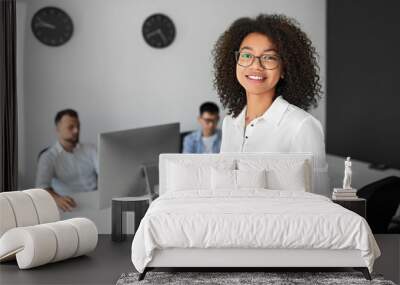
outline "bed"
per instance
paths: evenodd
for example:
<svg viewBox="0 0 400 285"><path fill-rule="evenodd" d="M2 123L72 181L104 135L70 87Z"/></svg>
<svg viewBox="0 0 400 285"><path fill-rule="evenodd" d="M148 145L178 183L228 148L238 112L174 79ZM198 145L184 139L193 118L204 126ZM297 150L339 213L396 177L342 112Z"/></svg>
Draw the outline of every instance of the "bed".
<svg viewBox="0 0 400 285"><path fill-rule="evenodd" d="M333 202L328 198L314 193L316 175L312 153L224 153L222 154L161 154L159 160L160 196L152 203L136 232L132 245L132 261L136 269L141 273L138 279L143 279L147 271L155 268L188 267L231 267L235 268L274 267L351 267L362 271L366 278L370 280L374 261L380 255L380 251L365 219Z"/></svg>

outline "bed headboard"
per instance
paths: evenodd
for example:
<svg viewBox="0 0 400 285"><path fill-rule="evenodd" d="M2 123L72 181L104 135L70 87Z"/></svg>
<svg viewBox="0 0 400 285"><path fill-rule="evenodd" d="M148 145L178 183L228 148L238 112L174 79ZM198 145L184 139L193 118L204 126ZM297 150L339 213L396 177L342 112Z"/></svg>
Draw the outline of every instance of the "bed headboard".
<svg viewBox="0 0 400 285"><path fill-rule="evenodd" d="M291 161L292 160L300 161L304 161L310 170L309 173L308 178L310 182L310 187L309 191L313 193L314 177L314 161L312 153L230 153L208 154L174 154L169 153L167 154L160 154L159 159L159 194L162 195L167 191L166 187L167 183L167 166L169 162L179 161L181 162L185 160L196 161L196 160L201 161L205 160L210 162L217 161L222 159L231 160L248 159L277 160L275 159Z"/></svg>

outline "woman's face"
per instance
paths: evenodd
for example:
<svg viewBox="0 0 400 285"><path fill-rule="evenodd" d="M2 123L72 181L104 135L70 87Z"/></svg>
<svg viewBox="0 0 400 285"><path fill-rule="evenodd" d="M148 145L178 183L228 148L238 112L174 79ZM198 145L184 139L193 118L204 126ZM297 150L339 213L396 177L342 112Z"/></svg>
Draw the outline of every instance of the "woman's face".
<svg viewBox="0 0 400 285"><path fill-rule="evenodd" d="M283 70L281 61L274 44L267 36L259 33L249 33L243 40L240 46L239 52L237 55L236 75L237 79L241 85L246 91L247 94L264 94L270 92L274 92L276 86L282 75ZM254 56L260 57L262 58L254 58ZM260 65L260 59L262 63Z"/></svg>

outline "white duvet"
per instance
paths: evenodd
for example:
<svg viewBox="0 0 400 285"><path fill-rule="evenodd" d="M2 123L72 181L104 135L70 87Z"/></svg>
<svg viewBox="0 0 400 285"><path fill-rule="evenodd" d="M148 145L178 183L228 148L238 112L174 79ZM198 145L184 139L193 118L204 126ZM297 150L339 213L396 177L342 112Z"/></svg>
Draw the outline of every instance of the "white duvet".
<svg viewBox="0 0 400 285"><path fill-rule="evenodd" d="M152 258L155 249L176 248L273 248L330 249L359 249L367 267L371 273L374 261L380 255L380 251L365 219L354 213L334 203L324 196L305 192L256 189L248 189L231 192L219 192L217 197L214 193L191 191L171 192L163 195L154 201L142 220L132 243L132 261L136 269L141 273Z"/></svg>

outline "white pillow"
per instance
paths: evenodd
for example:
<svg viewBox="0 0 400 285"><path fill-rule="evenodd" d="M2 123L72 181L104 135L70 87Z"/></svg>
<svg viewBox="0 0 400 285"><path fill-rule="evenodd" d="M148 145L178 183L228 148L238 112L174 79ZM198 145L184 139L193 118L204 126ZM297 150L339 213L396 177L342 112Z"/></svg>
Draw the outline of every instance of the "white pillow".
<svg viewBox="0 0 400 285"><path fill-rule="evenodd" d="M260 170L265 169L267 173L267 189L280 190L305 191L311 191L311 185L310 181L311 175L309 162L302 159L246 159L238 159L238 166L239 170Z"/></svg>
<svg viewBox="0 0 400 285"><path fill-rule="evenodd" d="M172 191L181 191L197 189L210 189L210 167L202 167L190 165L185 165L171 162L168 166L169 167L168 171L169 175L168 180L168 188Z"/></svg>
<svg viewBox="0 0 400 285"><path fill-rule="evenodd" d="M205 156L201 159L190 159L190 157L181 156L183 158L169 161L166 166L167 170L166 187L167 191L203 190L211 190L211 168L222 169L234 169L235 165L234 159L208 158Z"/></svg>
<svg viewBox="0 0 400 285"><path fill-rule="evenodd" d="M224 189L227 190L235 190L236 188L236 170L228 169L222 169L212 168L211 171L211 189L214 190Z"/></svg>
<svg viewBox="0 0 400 285"><path fill-rule="evenodd" d="M267 188L267 173L265 169L261 169L263 170L236 170L237 180L237 188Z"/></svg>
<svg viewBox="0 0 400 285"><path fill-rule="evenodd" d="M304 171L304 167L299 167L294 169L278 170L274 169L267 172L268 187L269 189L278 190L304 191L307 191L307 186L306 179Z"/></svg>
<svg viewBox="0 0 400 285"><path fill-rule="evenodd" d="M241 188L266 188L267 185L266 172L265 170L240 170L220 169L212 168L211 173L211 186L212 190L237 190Z"/></svg>

